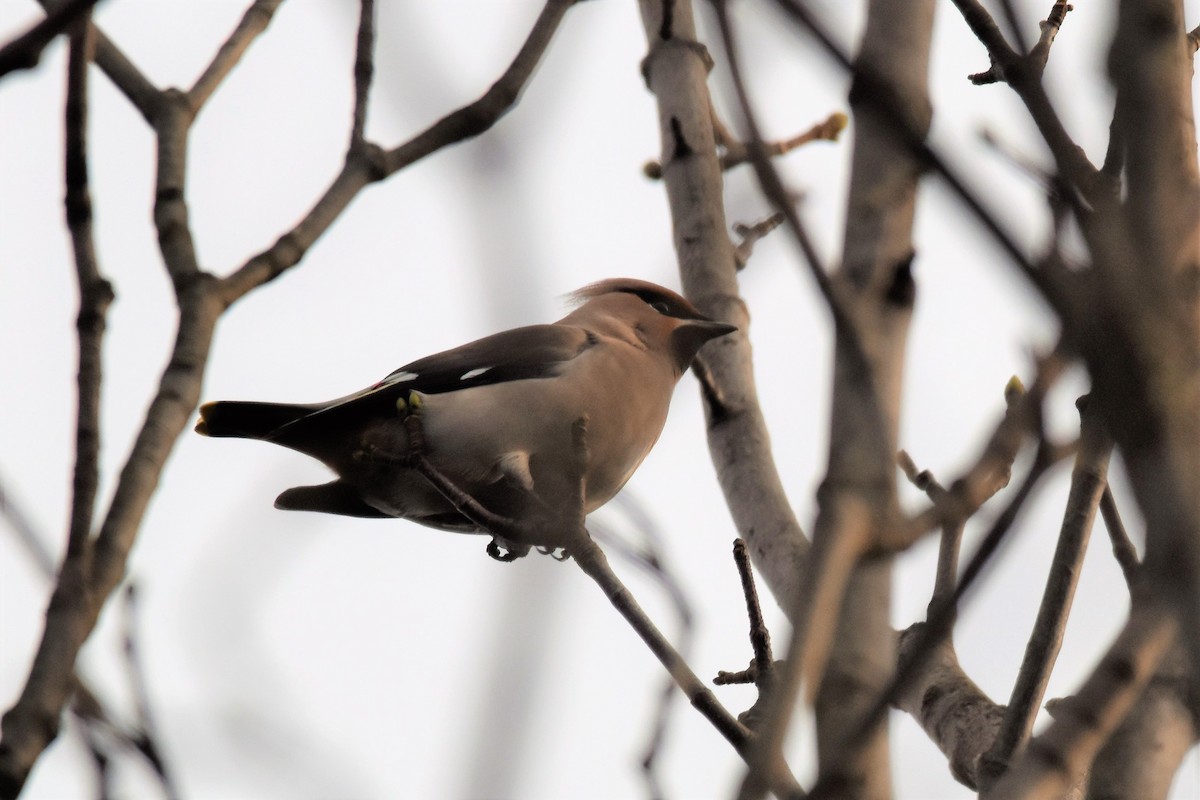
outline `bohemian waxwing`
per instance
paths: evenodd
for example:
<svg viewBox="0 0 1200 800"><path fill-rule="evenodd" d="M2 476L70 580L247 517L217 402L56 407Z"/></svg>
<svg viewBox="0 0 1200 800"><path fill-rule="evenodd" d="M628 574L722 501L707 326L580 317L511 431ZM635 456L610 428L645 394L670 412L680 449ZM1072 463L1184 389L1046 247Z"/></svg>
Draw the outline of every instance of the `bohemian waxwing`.
<svg viewBox="0 0 1200 800"><path fill-rule="evenodd" d="M363 391L327 403L297 404L225 401L202 405L196 431L207 436L258 439L293 449L323 461L339 478L323 485L290 488L277 497L275 507L374 518L400 517L443 530L484 533L408 463L411 429L404 424L407 414L418 414L427 462L488 510L511 520L579 503L581 480L568 478L579 464L572 426L585 419L587 456L582 479L585 515L612 499L640 464L662 432L674 387L705 342L736 330L735 326L708 319L683 297L661 286L634 279L613 279L591 284L572 295L581 305L558 322L509 330L409 363Z"/></svg>

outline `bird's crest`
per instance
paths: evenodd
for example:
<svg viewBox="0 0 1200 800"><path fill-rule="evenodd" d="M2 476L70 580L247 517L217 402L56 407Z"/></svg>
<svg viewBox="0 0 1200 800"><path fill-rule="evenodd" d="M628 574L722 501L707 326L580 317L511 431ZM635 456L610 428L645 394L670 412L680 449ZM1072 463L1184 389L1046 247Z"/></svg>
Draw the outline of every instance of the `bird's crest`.
<svg viewBox="0 0 1200 800"><path fill-rule="evenodd" d="M590 284L574 292L570 296L575 303L582 303L589 299L612 293L626 293L635 295L651 306L662 305L661 311L669 316L684 319L708 320L709 319L686 299L672 290L647 281L629 278L615 278L600 281Z"/></svg>

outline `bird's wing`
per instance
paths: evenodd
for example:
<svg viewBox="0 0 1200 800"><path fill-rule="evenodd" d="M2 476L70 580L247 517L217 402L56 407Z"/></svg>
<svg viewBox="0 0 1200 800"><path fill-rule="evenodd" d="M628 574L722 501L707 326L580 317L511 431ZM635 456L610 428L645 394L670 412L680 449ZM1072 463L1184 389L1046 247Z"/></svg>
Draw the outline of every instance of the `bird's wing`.
<svg viewBox="0 0 1200 800"><path fill-rule="evenodd" d="M397 398L406 397L411 390L430 395L510 381L550 377L557 374L559 368L599 341L596 335L580 327L556 324L544 324L511 329L412 362L396 370L376 384L361 391L319 406L301 418L280 427L271 434L270 439L286 445L284 440L312 423L331 424L342 418L342 412L352 408L355 419L377 407L386 413L392 411Z"/></svg>
<svg viewBox="0 0 1200 800"><path fill-rule="evenodd" d="M489 336L461 346L414 361L391 373L368 391L396 387L428 394L434 394L511 381L554 376L561 365L570 361L597 342L595 335L579 326L546 324L516 328Z"/></svg>

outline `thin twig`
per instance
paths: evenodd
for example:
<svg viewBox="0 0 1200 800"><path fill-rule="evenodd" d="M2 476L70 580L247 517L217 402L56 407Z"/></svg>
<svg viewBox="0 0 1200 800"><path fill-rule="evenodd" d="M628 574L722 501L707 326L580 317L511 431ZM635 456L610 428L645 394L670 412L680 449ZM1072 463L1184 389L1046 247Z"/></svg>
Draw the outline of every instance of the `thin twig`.
<svg viewBox="0 0 1200 800"><path fill-rule="evenodd" d="M1121 569L1127 585L1132 589L1140 564L1138 553L1122 521L1111 487L1106 485L1100 501L1100 508L1103 520L1111 542L1113 553Z"/></svg>
<svg viewBox="0 0 1200 800"><path fill-rule="evenodd" d="M1063 797L1092 764L1101 748L1119 726L1154 676L1159 665L1178 638L1180 627L1176 609L1159 597L1154 586L1141 586L1135 594L1129 616L1120 634L1077 694L1055 704L1052 724L1034 739L987 796L995 798Z"/></svg>
<svg viewBox="0 0 1200 800"><path fill-rule="evenodd" d="M268 26L273 16L283 0L256 0L245 13L233 32L221 46L212 60L187 94L193 113L198 112L238 63L246 51L255 40Z"/></svg>
<svg viewBox="0 0 1200 800"><path fill-rule="evenodd" d="M956 585L961 544L966 522L964 518L943 521L933 588L926 614L950 601ZM911 483L926 494L935 505L948 503L949 493L936 479L929 470L918 470L914 462L906 451L900 450L896 461ZM996 481L997 491L1002 487L1001 481Z"/></svg>
<svg viewBox="0 0 1200 800"><path fill-rule="evenodd" d="M1056 0L1047 18L1039 23L1040 33L1037 42L1027 51L1010 0L1005 0L1004 8L1012 26L1017 42L1015 50L997 50L1002 56L994 54L992 48L998 46L998 42L1003 40L998 31L993 32L985 20L986 12L979 3L970 3L963 16L969 14L973 29L985 31L988 37L985 41L991 55L989 70L969 75L968 79L977 86L1000 82L1007 82L1014 70L1014 66L1018 66L1040 76L1044 70L1049 57L1051 47L1068 13L1074 8L1064 0ZM1022 58L1018 53L1028 53Z"/></svg>
<svg viewBox="0 0 1200 800"><path fill-rule="evenodd" d="M989 129L985 129L980 132L980 140L1019 172L1027 176L1040 188L1051 194L1054 190L1055 177L1031 158L1021 153L1014 147L1003 141L1000 135Z"/></svg>
<svg viewBox="0 0 1200 800"><path fill-rule="evenodd" d="M150 757L150 752L157 753L152 740L148 749L143 745L147 737L142 733L134 731L116 721L115 715L104 705L89 684L76 673L73 677L73 688L71 692L70 710L79 723L90 748L95 748L104 740L95 729L116 740L124 747L147 758L152 769L157 769ZM4 484L0 480L0 513L9 523L26 551L30 554L43 577L51 582L55 577L55 564L45 544L45 539L16 505L5 490ZM107 760L109 752L106 748L103 752Z"/></svg>
<svg viewBox="0 0 1200 800"><path fill-rule="evenodd" d="M67 0L24 33L18 36L0 48L0 78L12 71L31 69L37 65L46 46L58 35L64 31L76 20L91 10L98 0Z"/></svg>
<svg viewBox="0 0 1200 800"><path fill-rule="evenodd" d="M65 199L66 215L74 253L80 302L77 324L79 355L77 382L78 401L74 473L67 559L78 557L86 559L99 482L100 421L100 394L102 379L102 346L107 310L113 299L113 288L101 275L94 246L92 205L89 185L87 133L87 71L91 60L93 44L89 17L85 17L78 22L70 40L66 113Z"/></svg>
<svg viewBox="0 0 1200 800"><path fill-rule="evenodd" d="M1069 135L1041 83L1041 65L1025 58L1010 47L989 14L977 0L953 0L967 24L987 49L993 65L989 73L997 69L1001 77L1018 94L1054 157L1059 172L1091 202L1099 202L1099 193L1109 192L1107 182L1097 180L1101 175ZM1049 46L1057 27L1043 29L1044 52L1048 54ZM1051 18L1061 20L1066 14L1056 15L1052 12ZM978 75L971 79L982 83Z"/></svg>
<svg viewBox="0 0 1200 800"><path fill-rule="evenodd" d="M957 524L971 517L983 503L1009 483L1012 466L1024 438L1029 432L1041 429L1041 406L1046 394L1065 368L1066 362L1061 353L1061 344L1050 356L1040 359L1034 382L1027 390L1015 376L1008 383L1005 392L1007 406L1005 416L997 426L974 465L947 490L942 500L895 529L880 545L890 551L904 550L937 525Z"/></svg>
<svg viewBox="0 0 1200 800"><path fill-rule="evenodd" d="M1097 409L1090 406L1085 395L1078 402L1081 418L1081 438L1058 542L1038 612L1001 726L992 747L981 757L979 767L980 786L986 791L1002 775L1014 753L1023 748L1029 737L1061 645L1097 509L1106 484L1107 467L1112 445Z"/></svg>
<svg viewBox="0 0 1200 800"><path fill-rule="evenodd" d="M446 146L481 134L489 129L505 114L514 107L551 41L566 13L577 0L548 0L526 40L513 61L497 81L477 100L444 117L433 125L407 142L388 151L386 155L386 171L390 174Z"/></svg>
<svg viewBox="0 0 1200 800"><path fill-rule="evenodd" d="M112 290L99 274L92 238L92 219L87 168L87 69L92 53L92 27L87 16L77 21L70 36L66 109L66 215L71 235L81 299L77 326L79 343L78 408L76 431L76 460L72 485L72 506L66 550L46 615L46 629L21 696L0 723L0 798L18 795L35 760L57 734L62 711L74 689L74 664L78 650L94 624L99 605L91 585L99 559L90 537L98 483L101 344L106 309L112 298Z"/></svg>
<svg viewBox="0 0 1200 800"><path fill-rule="evenodd" d="M837 141L849 122L848 116L841 112L834 112L825 119L815 124L807 130L788 139L763 143L763 151L769 158L784 155L806 144L816 141ZM721 159L722 170L728 170L747 162L751 156L745 143L735 140L725 143L725 152Z"/></svg>
<svg viewBox="0 0 1200 800"><path fill-rule="evenodd" d="M1043 73L1047 63L1052 45L1065 20L1066 16L1074 7L1064 0L1056 0L1047 18L1039 23L1039 37L1033 48L1029 50L1028 58L1034 70L1039 74Z"/></svg>
<svg viewBox="0 0 1200 800"><path fill-rule="evenodd" d="M645 508L628 493L622 491L609 507L617 506L630 518L630 522L641 535L641 545L631 543L604 526L593 521L589 527L594 539L628 563L641 569L662 587L679 617L680 628L677 638L677 649L686 662L690 654L693 637L693 614L685 592L670 569L661 553L662 533L655 521ZM652 731L648 739L641 762L648 797L659 798L664 796L657 774L656 765L667 735L671 709L677 695L675 682L668 676L664 681L659 696Z"/></svg>
<svg viewBox="0 0 1200 800"><path fill-rule="evenodd" d="M817 141L837 141L849 122L848 116L840 111L831 114L824 120L813 125L807 130L788 139L764 142L763 151L770 157L782 156L806 144ZM724 172L748 162L751 159L747 145L734 136L714 112L713 120L715 137L722 151L720 155L720 166ZM662 178L662 166L659 160L650 160L643 167L643 171L646 176L656 180Z"/></svg>
<svg viewBox="0 0 1200 800"><path fill-rule="evenodd" d="M8 489L6 481L0 478L0 518L4 518L41 573L51 580L54 576L56 563L44 537L38 531Z"/></svg>
<svg viewBox="0 0 1200 800"><path fill-rule="evenodd" d="M95 32L95 62L138 110L146 121L152 125L158 106L159 91L98 28ZM66 0L37 0L50 14L66 5Z"/></svg>
<svg viewBox="0 0 1200 800"><path fill-rule="evenodd" d="M749 767L738 793L739 800L762 797L769 788L769 778L783 758L783 743L800 694L802 676L810 680L808 695L816 692L814 677L823 671L824 663L815 663L813 641L826 642L831 640L847 585L859 558L869 549L873 518L871 511L857 498L840 494L832 498L821 498L822 513L818 517L811 549L803 566L804 572L798 592L788 613L793 623L793 631L784 660L775 672L775 681L765 703L770 712L759 729L747 763Z"/></svg>
<svg viewBox="0 0 1200 800"><path fill-rule="evenodd" d="M587 536L572 547L571 554L582 570L597 583L617 610L629 623L667 670L689 701L741 755L746 753L751 733L725 709L646 615L630 592L611 570L603 551Z"/></svg>
<svg viewBox="0 0 1200 800"><path fill-rule="evenodd" d="M744 758L748 755L751 738L750 731L727 711L665 638L641 608L632 594L611 569L603 552L585 532L571 549L571 555L583 571L597 583L613 605L665 667L687 699ZM802 790L791 775L777 769L772 774L772 788L782 796L794 797L802 796Z"/></svg>
<svg viewBox="0 0 1200 800"><path fill-rule="evenodd" d="M836 292L829 270L816 250L806 229L798 217L779 176L771 163L754 113L750 105L748 93L742 73L738 49L733 34L725 0L713 0L722 40L735 88L750 137L746 150L764 192L775 205L778 212L784 215L802 252L806 264L840 329L853 330L844 301Z"/></svg>
<svg viewBox="0 0 1200 800"><path fill-rule="evenodd" d="M356 52L354 70L354 99L353 118L350 142L351 148L362 147L366 144L365 132L370 90L374 72L374 21L375 15L374 0L361 0L360 20L356 40Z"/></svg>
<svg viewBox="0 0 1200 800"><path fill-rule="evenodd" d="M124 648L127 674L136 709L138 734L133 741L137 749L147 760L159 781L168 800L174 800L181 795L163 756L158 731L149 696L149 688L140 649L138 591L135 583L130 583L125 591L124 618Z"/></svg>
<svg viewBox="0 0 1200 800"><path fill-rule="evenodd" d="M775 680L775 663L773 658L769 631L763 618L750 560L745 541L739 538L734 543L733 553L740 577L748 615L749 633L753 656L748 669L735 673L720 671L713 682L718 685L741 683L754 683L758 691L755 703L737 718L751 730L756 730L767 717L772 699Z"/></svg>
<svg viewBox="0 0 1200 800"><path fill-rule="evenodd" d="M914 130L904 111L886 89L884 79L865 66L857 65L807 5L793 0L776 0L776 4L794 21L811 35L834 60L868 89L862 93L875 104L875 110L892 125L900 141L945 181L947 185L1004 251L1056 309L1065 314L1082 305L1078 290L1078 278L1064 270L1041 269L1027 256L1015 237L985 205L981 196L969 188L963 178ZM1061 144L1065 132L1054 140Z"/></svg>
<svg viewBox="0 0 1200 800"><path fill-rule="evenodd" d="M586 419L576 420L572 429L575 446L574 471L566 478L578 488L576 523L571 525L568 514L552 519L510 519L493 514L423 456L423 435L419 413L413 413L405 419L409 439L413 466L460 512L479 527L497 537L514 541L540 543L548 526L556 524L564 526L555 538L586 574L600 586L612 604L648 646L690 702L744 758L749 750L750 732L730 714L688 666L682 657L645 613L631 593L612 570L605 555L584 527L582 514L588 451L586 439ZM784 784L789 791L800 789L792 779Z"/></svg>
<svg viewBox="0 0 1200 800"><path fill-rule="evenodd" d="M741 240L735 248L736 269L740 271L745 268L752 254L756 243L784 221L784 215L776 212L756 224L750 225L740 223L734 224L734 232L740 236Z"/></svg>
<svg viewBox="0 0 1200 800"><path fill-rule="evenodd" d="M226 304L232 304L253 289L279 276L298 263L308 250L366 185L384 178L445 147L478 135L489 129L514 106L549 44L564 16L576 0L548 0L513 62L481 98L452 112L406 142L386 152L369 143L349 152L342 170L312 208L296 226L282 235L272 247L254 256L222 281L222 295ZM370 18L362 18L359 25L368 24Z"/></svg>
<svg viewBox="0 0 1200 800"><path fill-rule="evenodd" d="M754 582L752 569L744 540L739 539L734 542L734 556L741 580L748 615L750 639L754 656L754 663L758 675L763 678L769 673L773 665L773 660L770 637L762 612Z"/></svg>

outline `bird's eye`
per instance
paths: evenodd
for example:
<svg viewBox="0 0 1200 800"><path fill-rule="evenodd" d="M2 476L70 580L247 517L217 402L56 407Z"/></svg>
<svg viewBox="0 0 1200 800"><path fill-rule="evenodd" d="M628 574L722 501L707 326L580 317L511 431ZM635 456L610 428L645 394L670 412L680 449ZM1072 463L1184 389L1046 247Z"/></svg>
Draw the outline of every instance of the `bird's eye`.
<svg viewBox="0 0 1200 800"><path fill-rule="evenodd" d="M661 314L666 315L669 313L669 307L667 303L663 301L657 301L649 304L651 308L652 308Z"/></svg>

